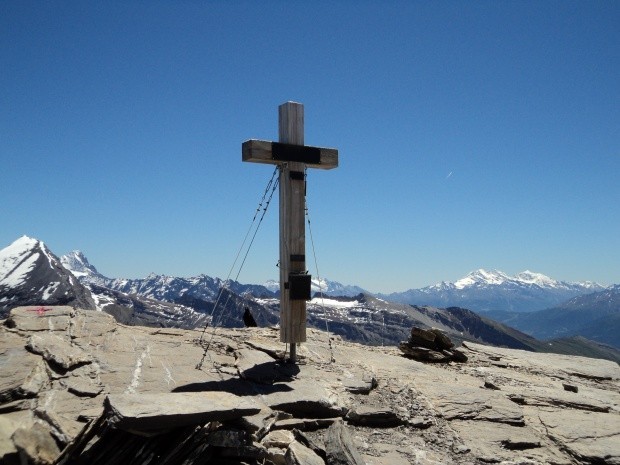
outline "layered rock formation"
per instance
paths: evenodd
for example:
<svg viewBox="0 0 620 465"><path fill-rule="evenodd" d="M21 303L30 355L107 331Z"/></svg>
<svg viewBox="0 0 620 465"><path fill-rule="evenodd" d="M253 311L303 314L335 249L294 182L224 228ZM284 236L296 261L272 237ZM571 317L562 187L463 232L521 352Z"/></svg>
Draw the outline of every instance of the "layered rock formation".
<svg viewBox="0 0 620 465"><path fill-rule="evenodd" d="M467 356L460 350L454 348L454 344L448 336L438 329L434 328L429 329L425 329L414 326L411 330L409 339L400 343L399 347L405 356L421 362L442 363L446 363L451 361L458 362L467 362Z"/></svg>
<svg viewBox="0 0 620 465"><path fill-rule="evenodd" d="M465 343L462 349L468 363L425 364L403 357L397 348L367 347L343 341L316 330L308 330L308 342L299 347L300 362L296 365L285 363L277 331L269 328L190 330L123 326L106 313L62 307L23 307L15 309L0 327L0 455L1 463L118 464L242 463L251 464L488 464L620 464L620 368L614 362L549 354L540 354Z"/></svg>

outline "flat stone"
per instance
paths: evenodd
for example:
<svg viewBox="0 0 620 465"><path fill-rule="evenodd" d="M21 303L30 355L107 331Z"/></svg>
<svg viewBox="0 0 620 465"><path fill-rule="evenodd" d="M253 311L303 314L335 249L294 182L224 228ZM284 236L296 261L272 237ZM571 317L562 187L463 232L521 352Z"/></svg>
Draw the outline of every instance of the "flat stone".
<svg viewBox="0 0 620 465"><path fill-rule="evenodd" d="M450 351L452 355L451 357L452 361L459 363L464 363L468 361L468 357L467 356L462 350L452 348L454 349L450 349Z"/></svg>
<svg viewBox="0 0 620 465"><path fill-rule="evenodd" d="M431 418L419 416L415 416L407 420L407 424L412 427L421 429L425 429L428 428L434 424L433 420Z"/></svg>
<svg viewBox="0 0 620 465"><path fill-rule="evenodd" d="M421 328L415 326L411 329L409 342L410 341L411 345L419 345L431 349L435 349L435 340L437 336L433 331Z"/></svg>
<svg viewBox="0 0 620 465"><path fill-rule="evenodd" d="M228 422L246 430L251 433L253 440L260 441L270 431L277 420L283 418L284 414L288 419L291 416L282 412L274 412L265 406L261 406L261 411L257 414L245 416L240 418L234 422Z"/></svg>
<svg viewBox="0 0 620 465"><path fill-rule="evenodd" d="M336 421L340 419L340 417L336 418L321 418L317 419L299 418L286 419L277 421L273 426L274 431L282 429L287 430L292 430L297 429L303 431L313 431L326 428L332 425Z"/></svg>
<svg viewBox="0 0 620 465"><path fill-rule="evenodd" d="M291 443L285 455L285 461L286 465L324 465L325 463L322 458L313 451L300 443L295 441L296 442Z"/></svg>
<svg viewBox="0 0 620 465"><path fill-rule="evenodd" d="M455 430L464 444L465 448L470 450L471 455L482 462L499 462L503 461L513 463L517 457L520 463L548 463L568 465L572 463L570 459L564 456L557 447L542 435L528 428L518 427L505 424L480 421L457 421L450 422L450 427Z"/></svg>
<svg viewBox="0 0 620 465"><path fill-rule="evenodd" d="M52 333L42 333L31 335L26 346L33 353L39 354L47 361L61 367L66 370L69 370L80 365L92 362L92 356L78 347L73 345L64 338Z"/></svg>
<svg viewBox="0 0 620 465"><path fill-rule="evenodd" d="M35 395L42 386L34 378L35 372L40 373L38 366L40 365L41 359L38 355L32 354L25 349L25 342L23 337L8 331L2 331L0 334L0 403L14 400Z"/></svg>
<svg viewBox="0 0 620 465"><path fill-rule="evenodd" d="M440 349L452 349L454 346L454 344L449 337L440 330L436 328L432 328L430 331L436 335L434 342L436 346Z"/></svg>
<svg viewBox="0 0 620 465"><path fill-rule="evenodd" d="M459 419L464 420L468 419L490 421L520 426L524 424L523 412L519 406L505 397L501 392L465 386L453 385L441 383L430 384L415 383L447 420Z"/></svg>
<svg viewBox="0 0 620 465"><path fill-rule="evenodd" d="M265 436L261 442L266 448L271 448L276 447L280 448L285 449L295 440L295 438L292 432L288 430L274 430L269 433Z"/></svg>
<svg viewBox="0 0 620 465"><path fill-rule="evenodd" d="M21 390L25 396L30 397L36 396L39 393L51 383L44 362L40 360L38 362L26 378L21 386Z"/></svg>
<svg viewBox="0 0 620 465"><path fill-rule="evenodd" d="M20 428L16 430L12 437L16 449L24 453L32 463L40 465L52 465L61 452L57 445L52 436L49 429L39 423L36 423L29 428Z"/></svg>
<svg viewBox="0 0 620 465"><path fill-rule="evenodd" d="M617 363L607 360L547 353L538 353L514 349L507 349L466 342L464 346L478 353L483 354L492 359L502 360L501 364L495 365L505 367L518 365L533 367L541 374L551 376L566 375L595 380L620 380L620 367Z"/></svg>
<svg viewBox="0 0 620 465"><path fill-rule="evenodd" d="M595 398L583 395L577 396L573 393L557 389L553 390L545 388L523 388L514 393L509 393L508 398L517 404L542 407L555 407L598 412L609 412L613 405L604 403Z"/></svg>
<svg viewBox="0 0 620 465"><path fill-rule="evenodd" d="M141 431L148 431L172 428L196 424L203 424L210 421L223 421L236 419L243 416L257 414L260 410L260 406L250 398L242 398L226 392L214 392L205 392L169 393L153 394L111 394L106 397L105 404L110 423L117 428L126 430Z"/></svg>
<svg viewBox="0 0 620 465"><path fill-rule="evenodd" d="M115 329L117 325L116 321L112 315L102 311L98 311L78 310L75 317L71 320L69 329L71 338L76 339L84 339L87 343L92 341L94 338L98 338L107 334Z"/></svg>
<svg viewBox="0 0 620 465"><path fill-rule="evenodd" d="M27 429L31 428L34 423L33 415L28 411L18 411L16 412L4 413L0 415L0 463L3 463L3 459L4 457L18 452L12 439L13 435L17 429L22 428Z"/></svg>
<svg viewBox="0 0 620 465"><path fill-rule="evenodd" d="M587 463L620 464L620 415L616 414L563 409L551 411L539 411L539 418L548 436L568 450L575 456Z"/></svg>
<svg viewBox="0 0 620 465"><path fill-rule="evenodd" d="M70 392L78 396L91 397L95 397L100 394L103 390L103 386L99 384L88 378L76 378L72 377L61 380L61 384L65 386L68 390Z"/></svg>
<svg viewBox="0 0 620 465"><path fill-rule="evenodd" d="M9 316L6 321L6 325L10 328L14 328L20 331L28 332L41 331L50 331L65 332L68 330L71 318L75 315L75 311L72 307L66 306L27 306L25 307L17 307L11 310Z"/></svg>
<svg viewBox="0 0 620 465"><path fill-rule="evenodd" d="M344 406L339 405L339 400L337 396L330 393L319 385L312 385L297 383L293 389L274 392L267 395L263 396L264 402L273 410L279 410L289 413L298 418L324 418L343 417L347 410Z"/></svg>
<svg viewBox="0 0 620 465"><path fill-rule="evenodd" d="M52 427L52 433L59 443L66 444L70 443L74 438L78 436L86 424L78 419L84 410L100 406L103 400L102 398L80 398L63 389L51 389L41 394L38 399L36 407L34 411L36 417L44 421Z"/></svg>
<svg viewBox="0 0 620 465"><path fill-rule="evenodd" d="M267 454L266 458L275 465L286 465L286 449L283 449L275 447L267 449Z"/></svg>
<svg viewBox="0 0 620 465"><path fill-rule="evenodd" d="M366 465L347 429L343 422L339 420L329 427L325 434L325 449L327 456L327 463L331 465Z"/></svg>
<svg viewBox="0 0 620 465"><path fill-rule="evenodd" d="M327 456L323 446L319 441L317 441L318 437L312 438L302 432L298 428L292 431L296 441L307 447L312 450L324 460L326 460Z"/></svg>
<svg viewBox="0 0 620 465"><path fill-rule="evenodd" d="M375 377L370 373L365 373L361 379L357 378L349 379L343 381L343 385L346 390L354 394L367 394L375 388L377 387L377 381Z"/></svg>
<svg viewBox="0 0 620 465"><path fill-rule="evenodd" d="M396 413L388 409L362 406L358 406L348 412L345 419L348 423L355 425L373 427L395 427L404 423L403 419L399 417Z"/></svg>
<svg viewBox="0 0 620 465"><path fill-rule="evenodd" d="M433 363L445 363L451 360L451 356L425 347L413 346L406 342L401 342L399 348L403 353L404 355L417 361Z"/></svg>

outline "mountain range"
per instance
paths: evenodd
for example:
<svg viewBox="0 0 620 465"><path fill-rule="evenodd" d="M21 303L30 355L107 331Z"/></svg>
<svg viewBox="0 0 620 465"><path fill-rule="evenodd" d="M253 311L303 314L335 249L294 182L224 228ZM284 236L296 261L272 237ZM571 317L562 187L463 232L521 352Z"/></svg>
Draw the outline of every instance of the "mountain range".
<svg viewBox="0 0 620 465"><path fill-rule="evenodd" d="M614 285L601 291L575 297L552 308L529 313L507 312L496 311L487 313L488 317L511 326L535 337L541 339L560 338L578 334L584 337L620 348L620 285Z"/></svg>
<svg viewBox="0 0 620 465"><path fill-rule="evenodd" d="M443 307L452 306L460 306L479 312L497 311L528 312L550 308L574 297L599 291L606 289L602 285L592 282L573 283L555 280L542 274L529 271L525 271L512 276L497 270L490 271L479 269L454 282L444 282L418 289L412 289L402 292L378 295L387 300L418 305L427 305Z"/></svg>
<svg viewBox="0 0 620 465"><path fill-rule="evenodd" d="M95 309L95 303L90 293L76 278L72 273L63 266L58 258L52 254L44 243L29 237L23 236L4 249L0 250L0 317L7 314L10 309L17 306L28 305L32 302L38 302L50 305L65 305L70 303L85 309Z"/></svg>
<svg viewBox="0 0 620 465"><path fill-rule="evenodd" d="M197 327L212 326L243 327L242 314L247 307L261 326L278 324L279 318L279 300L270 285L250 285L208 277L204 275L188 278L171 277L152 274L142 279L118 279L102 276L81 252L73 252L57 259L40 240L22 237L0 252L0 318L16 305L40 305L67 304L82 308L102 310L113 315L122 323L152 326ZM468 340L509 347L540 351L549 350L549 345L521 332L457 306L443 308L427 305L413 305L389 301L363 292L355 296L328 296L328 292L357 289L326 280L316 287L324 290L308 303L308 325L327 329L350 340L371 344L395 344L407 338L411 326L436 327L445 331L456 340ZM616 353L591 342L570 340L562 343L558 342L553 349L565 353L583 353L586 349L590 355L615 359Z"/></svg>

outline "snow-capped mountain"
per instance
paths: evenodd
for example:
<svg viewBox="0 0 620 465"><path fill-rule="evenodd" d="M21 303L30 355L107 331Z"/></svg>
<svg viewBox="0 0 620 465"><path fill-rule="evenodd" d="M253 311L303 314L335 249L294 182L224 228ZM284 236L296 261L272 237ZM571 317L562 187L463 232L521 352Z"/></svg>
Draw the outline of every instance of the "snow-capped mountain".
<svg viewBox="0 0 620 465"><path fill-rule="evenodd" d="M129 279L105 277L91 264L81 251L75 250L61 257L62 264L69 270L83 283L93 284L128 294L140 295L148 298L166 301L178 301L181 296L189 296L209 301L215 299L220 289L224 287L240 295L251 294L257 297L273 297L279 293L279 282L274 280L267 281L264 285L244 284L230 280L226 282L219 278L213 278L203 274L189 278L150 274L144 278ZM321 293L331 296L344 296L351 297L368 292L357 286L344 285L338 282L321 278L321 280L314 278L312 282L312 294Z"/></svg>
<svg viewBox="0 0 620 465"><path fill-rule="evenodd" d="M453 283L445 281L437 284L419 289L411 289L404 292L381 295L385 299L417 305L429 305L443 307L456 306L468 308L478 312L495 311L515 311L520 312L540 310L554 306L573 297L602 290L603 286L593 282L573 283L555 280L543 274L529 271L525 271L513 276L497 270L489 271L480 269L471 272L462 278Z"/></svg>
<svg viewBox="0 0 620 465"><path fill-rule="evenodd" d="M213 278L206 275L201 275L187 278L153 274L149 274L146 278L124 279L120 278L114 279L106 278L98 283L108 288L128 294L135 294L154 299L168 301L178 301L179 297L188 296L209 301L216 299L221 288L225 287L231 291L240 295L248 293L259 296L273 296L272 292L262 286L256 285L246 285L233 281L226 282L218 278ZM87 280L93 279L89 277Z"/></svg>
<svg viewBox="0 0 620 465"><path fill-rule="evenodd" d="M104 311L111 314L119 321L126 324L163 327L182 327L189 328L210 326L243 327L243 312L248 308L260 326L275 325L279 320L279 299L267 287L247 285L201 276L193 278L178 278L154 275L141 280L110 279L101 275L82 253L73 253L59 261L39 240L22 237L0 252L0 303L4 311L19 305L50 305L67 304ZM442 309L431 306L415 306L390 302L369 295L359 294L354 297L316 297L308 303L308 325L325 329L353 341L374 344L395 344L407 338L412 326L436 327L445 331L456 341L463 339L504 346L532 350L548 350L548 345L517 331L458 307ZM574 341L562 349L565 353L582 354L584 349L583 343ZM592 343L587 343L588 355L607 357L607 352L592 348ZM486 272L478 274L485 281L501 281L496 272L493 276ZM532 274L519 278L525 280L548 281L543 277ZM71 267L85 284L80 284L73 274L63 267L62 263ZM96 282L108 284L124 290L112 289ZM215 306L218 294L222 296L219 305Z"/></svg>
<svg viewBox="0 0 620 465"><path fill-rule="evenodd" d="M352 297L362 294L368 294L368 292L359 286L351 285L345 285L338 282L322 278L313 277L311 283L311 291L313 295L317 293L322 293L325 295L339 297L339 296ZM275 294L279 293L280 286L279 281L273 280L268 280L263 286Z"/></svg>
<svg viewBox="0 0 620 465"><path fill-rule="evenodd" d="M105 282L107 278L98 272L94 266L90 264L88 260L81 251L76 250L60 257L60 260L63 266L68 270L82 282L98 284Z"/></svg>
<svg viewBox="0 0 620 465"><path fill-rule="evenodd" d="M29 306L68 305L89 310L101 310L112 314L122 323L156 326L188 327L201 326L210 319L207 315L182 304L158 301L139 296L131 296L99 286L97 282L105 280L80 252L75 252L60 259L53 254L42 241L24 236L0 251L0 318L4 318L10 309L20 306ZM68 270L63 263L74 268L73 272ZM80 280L75 278L80 275Z"/></svg>
<svg viewBox="0 0 620 465"><path fill-rule="evenodd" d="M10 309L17 306L54 305L71 305L86 309L95 309L95 303L87 289L67 270L63 267L60 261L47 247L42 241L26 236L22 236L7 247L0 251L0 318L6 315Z"/></svg>
<svg viewBox="0 0 620 465"><path fill-rule="evenodd" d="M552 308L528 313L500 312L493 312L488 315L494 319L518 329L537 338L549 338L568 337L578 335L620 349L620 285L613 285L601 291L575 297Z"/></svg>

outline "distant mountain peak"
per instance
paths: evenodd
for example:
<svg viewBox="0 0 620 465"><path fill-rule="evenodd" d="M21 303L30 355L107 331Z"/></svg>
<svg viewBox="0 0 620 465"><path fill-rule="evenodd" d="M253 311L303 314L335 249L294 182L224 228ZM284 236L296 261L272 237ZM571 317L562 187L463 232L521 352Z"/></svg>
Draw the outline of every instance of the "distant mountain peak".
<svg viewBox="0 0 620 465"><path fill-rule="evenodd" d="M506 311L529 311L540 310L554 306L576 296L605 289L601 284L589 282L585 283L574 283L556 280L541 273L526 270L513 276L498 270L488 270L481 268L471 272L455 282L441 282L434 285L418 289L410 289L404 292L381 295L388 300L417 305L428 305L442 307L458 306L479 311L501 310Z"/></svg>
<svg viewBox="0 0 620 465"><path fill-rule="evenodd" d="M322 278L313 277L311 281L311 293L321 293L325 295L336 296L342 297L343 296L351 297L368 293L368 292L359 286L351 285L345 285L338 282ZM278 292L280 289L280 285L279 281L273 280L269 280L262 285L272 292Z"/></svg>
<svg viewBox="0 0 620 465"><path fill-rule="evenodd" d="M515 275L516 279L524 283L536 284L543 286L553 286L557 285L557 281L541 273L533 272L526 270L522 272Z"/></svg>
<svg viewBox="0 0 620 465"><path fill-rule="evenodd" d="M479 285L498 285L510 280L509 276L503 272L496 270L488 271L482 268L469 273L464 277L454 283L454 286L458 289Z"/></svg>
<svg viewBox="0 0 620 465"><path fill-rule="evenodd" d="M68 270L64 268L60 261L47 247L42 241L28 236L22 236L7 247L0 251L0 318L13 307L23 305L61 305L74 304L86 308L95 308L91 295Z"/></svg>
<svg viewBox="0 0 620 465"><path fill-rule="evenodd" d="M472 287L512 285L535 285L544 288L548 288L565 287L571 284L589 288L599 289L603 287L596 283L591 282L581 283L569 283L558 281L544 274L527 270L520 272L513 276L509 276L508 274L498 270L486 270L482 268L471 272L454 283L455 289L463 289ZM445 286L447 283L441 283Z"/></svg>
<svg viewBox="0 0 620 465"><path fill-rule="evenodd" d="M89 276L95 276L100 277L101 275L95 267L89 263L88 259L85 256L80 250L74 250L60 257L60 260L63 266L72 272L76 277Z"/></svg>
<svg viewBox="0 0 620 465"><path fill-rule="evenodd" d="M50 252L46 247L44 243L37 239L24 235L0 251L0 286L12 287L21 285L34 267L41 252L51 262Z"/></svg>

